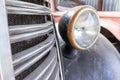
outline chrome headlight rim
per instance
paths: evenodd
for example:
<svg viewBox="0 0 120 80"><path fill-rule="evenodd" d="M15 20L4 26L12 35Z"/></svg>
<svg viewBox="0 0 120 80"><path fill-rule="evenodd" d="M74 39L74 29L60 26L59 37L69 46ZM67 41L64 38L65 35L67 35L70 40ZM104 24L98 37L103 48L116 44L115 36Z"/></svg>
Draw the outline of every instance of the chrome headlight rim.
<svg viewBox="0 0 120 80"><path fill-rule="evenodd" d="M68 26L67 36L71 45L75 48L79 50L81 50L82 48L82 50L90 48L94 43L95 45L96 40L97 42L98 36L100 32L101 27L100 26L100 22L99 17L96 10L90 6L82 6L81 8L81 5L79 9L79 7L75 7L77 8L76 11L73 16L72 15L68 24L69 28ZM74 31L74 25L79 17L84 11L91 11L96 15L99 25L98 24L99 27L98 28L97 35L94 40L89 46L85 48L80 46L76 41L74 35L73 31L74 33L73 29Z"/></svg>

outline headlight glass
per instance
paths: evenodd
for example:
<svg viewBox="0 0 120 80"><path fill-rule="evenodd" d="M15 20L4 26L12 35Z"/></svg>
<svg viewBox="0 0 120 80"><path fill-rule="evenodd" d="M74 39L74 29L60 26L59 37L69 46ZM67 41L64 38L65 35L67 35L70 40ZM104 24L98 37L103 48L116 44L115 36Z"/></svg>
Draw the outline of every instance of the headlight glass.
<svg viewBox="0 0 120 80"><path fill-rule="evenodd" d="M73 32L74 39L77 44L82 48L84 49L85 47L85 49L90 47L95 41L97 38L100 28L98 17L96 14L94 14L96 13L91 10L86 10L82 12L81 12L77 18L76 19L74 23Z"/></svg>

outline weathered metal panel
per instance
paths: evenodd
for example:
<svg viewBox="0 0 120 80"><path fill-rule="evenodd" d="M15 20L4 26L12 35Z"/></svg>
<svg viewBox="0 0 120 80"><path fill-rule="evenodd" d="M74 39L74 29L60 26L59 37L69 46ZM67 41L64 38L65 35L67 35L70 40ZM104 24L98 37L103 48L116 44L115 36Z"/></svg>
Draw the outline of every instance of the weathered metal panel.
<svg viewBox="0 0 120 80"><path fill-rule="evenodd" d="M116 11L116 7L118 7L116 5L118 1L119 0L103 0L103 11Z"/></svg>
<svg viewBox="0 0 120 80"><path fill-rule="evenodd" d="M90 5L94 7L94 8L98 8L97 7L98 0L80 0L83 1L88 5Z"/></svg>
<svg viewBox="0 0 120 80"><path fill-rule="evenodd" d="M105 11L116 11L120 10L120 1L118 0L103 0L103 6L102 10ZM88 5L90 5L94 7L95 8L97 8L98 0L81 0L83 1Z"/></svg>

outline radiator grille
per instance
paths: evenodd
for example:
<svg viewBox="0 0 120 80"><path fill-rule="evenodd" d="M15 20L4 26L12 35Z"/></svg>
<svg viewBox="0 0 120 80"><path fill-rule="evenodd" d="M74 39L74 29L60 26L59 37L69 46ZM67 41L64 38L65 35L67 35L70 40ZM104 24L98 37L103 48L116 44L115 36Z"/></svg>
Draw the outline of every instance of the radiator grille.
<svg viewBox="0 0 120 80"><path fill-rule="evenodd" d="M51 22L50 15L50 11L48 7L43 6L45 1L41 0L6 0L6 7L8 15L8 20L10 39L12 54L13 63L15 78L17 80L61 80L60 66L60 62L58 58L59 56L57 55L58 53L56 46L55 36L53 28L53 23Z"/></svg>
<svg viewBox="0 0 120 80"><path fill-rule="evenodd" d="M13 14L9 14L8 17L9 25L19 25L32 24L38 24L46 22L44 20L44 16L36 15L21 15Z"/></svg>

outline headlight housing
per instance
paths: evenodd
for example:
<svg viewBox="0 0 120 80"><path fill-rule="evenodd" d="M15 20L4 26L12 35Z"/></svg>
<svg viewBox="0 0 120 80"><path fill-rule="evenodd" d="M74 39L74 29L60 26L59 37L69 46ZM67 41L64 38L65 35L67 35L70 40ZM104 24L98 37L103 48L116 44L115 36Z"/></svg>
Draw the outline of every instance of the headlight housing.
<svg viewBox="0 0 120 80"><path fill-rule="evenodd" d="M98 35L100 32L100 24L98 15L95 9L89 6L78 6L80 7L76 7L72 9L65 14L64 15L61 19L59 23L59 31L61 36L65 42L69 44L73 47L79 50L82 49L87 49L89 48L94 44L98 37Z"/></svg>

